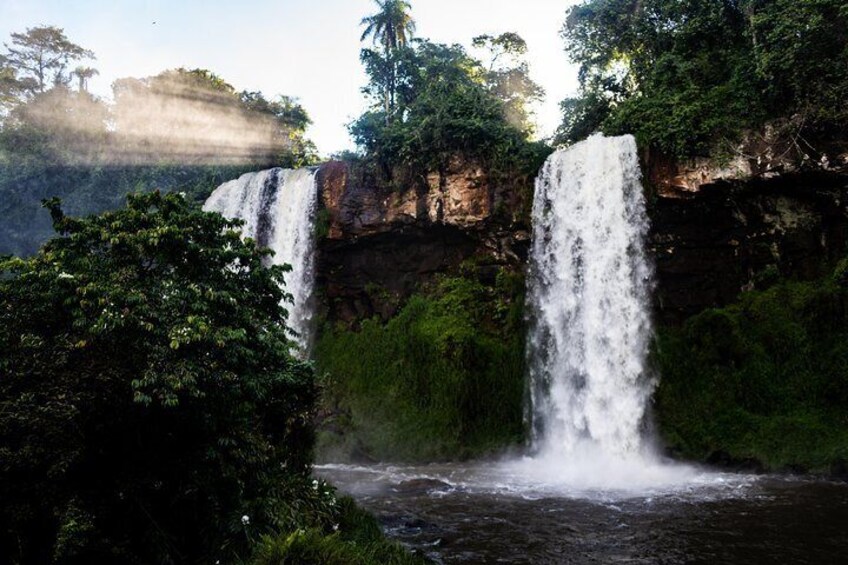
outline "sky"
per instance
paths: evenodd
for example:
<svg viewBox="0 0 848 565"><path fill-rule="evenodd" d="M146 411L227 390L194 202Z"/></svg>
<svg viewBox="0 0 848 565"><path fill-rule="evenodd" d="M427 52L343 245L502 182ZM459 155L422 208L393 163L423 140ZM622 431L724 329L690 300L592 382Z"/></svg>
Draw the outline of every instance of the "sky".
<svg viewBox="0 0 848 565"><path fill-rule="evenodd" d="M240 90L261 90L267 97L282 94L297 97L314 121L308 133L323 155L354 148L345 126L368 106L360 90L367 80L358 58L362 46L360 20L374 11L374 0L87 0L0 0L0 41L8 43L10 34L38 25L61 26L70 40L95 52L97 59L92 65L101 73L90 82L91 91L107 98L115 78L150 76L174 67L208 68ZM577 69L567 59L559 33L567 8L577 0L411 0L418 36L442 43L460 43L469 48L472 36L516 31L527 41L531 75L547 92L546 100L535 110L541 137L551 135L560 121L559 102L577 90Z"/></svg>

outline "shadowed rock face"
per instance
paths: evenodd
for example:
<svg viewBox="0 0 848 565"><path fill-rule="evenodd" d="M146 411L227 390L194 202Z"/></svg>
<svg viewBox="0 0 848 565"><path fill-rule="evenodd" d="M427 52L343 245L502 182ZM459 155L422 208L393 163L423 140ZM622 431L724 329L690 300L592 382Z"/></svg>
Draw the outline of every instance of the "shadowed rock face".
<svg viewBox="0 0 848 565"><path fill-rule="evenodd" d="M377 315L387 320L412 293L441 273L457 273L462 263L472 258L479 278L493 282L499 269L522 270L526 265L530 237L525 203L533 188L492 186L479 168L456 162L444 175L433 174L406 190L389 190L341 162L332 162L321 166L318 176L325 236L320 240L317 273L318 295L327 319L355 325L357 321ZM674 188L686 166L671 162L659 163L656 158L645 165L651 223L650 245L655 263L657 280L656 311L660 323L677 323L705 308L729 304L742 291L764 285L776 275L807 280L823 275L844 255L848 242L848 172L840 168L776 174L756 174L732 181L706 167L699 169L697 183Z"/></svg>
<svg viewBox="0 0 848 565"><path fill-rule="evenodd" d="M648 208L652 222L650 242L655 260L658 286L656 295L658 318L663 322L678 322L706 308L724 305L734 300L742 291L764 286L777 275L804 280L826 275L845 253L848 234L848 175L818 173L798 173L769 180L758 179L705 185L688 198L655 196Z"/></svg>
<svg viewBox="0 0 848 565"><path fill-rule="evenodd" d="M495 209L509 209L520 196L513 191L498 190L490 184L479 167L457 163L443 174L431 174L416 186L400 190L387 188L341 162L330 162L319 168L318 179L325 235L319 243L317 284L327 319L355 325L357 321L377 315L385 319L390 318L409 296L440 274L456 272L463 262L473 258L479 276L492 281L500 268L521 269L526 261L530 233L521 218L498 216Z"/></svg>

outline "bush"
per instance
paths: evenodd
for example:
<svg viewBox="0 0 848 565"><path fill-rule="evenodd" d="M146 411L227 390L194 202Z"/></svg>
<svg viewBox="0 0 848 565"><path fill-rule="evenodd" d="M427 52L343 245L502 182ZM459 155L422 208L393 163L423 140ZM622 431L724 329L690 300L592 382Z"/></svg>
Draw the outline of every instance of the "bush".
<svg viewBox="0 0 848 565"><path fill-rule="evenodd" d="M267 253L240 239L239 223L195 210L182 196L153 194L130 196L127 209L85 219L65 218L56 201L49 203L56 228L64 236L51 240L31 260L11 259L0 263L0 516L0 554L13 563L161 563L227 560L248 550L251 540L262 534L326 525L336 513L331 489L309 478L313 437L310 419L317 392L311 367L293 359L282 288L284 268L262 268Z"/></svg>
<svg viewBox="0 0 848 565"><path fill-rule="evenodd" d="M268 536L263 538L251 562L253 565L423 565L429 561L412 555L400 544L387 541L373 516L357 507L351 498L340 498L340 515L336 533L328 534L316 529L298 530L287 536L274 537Z"/></svg>

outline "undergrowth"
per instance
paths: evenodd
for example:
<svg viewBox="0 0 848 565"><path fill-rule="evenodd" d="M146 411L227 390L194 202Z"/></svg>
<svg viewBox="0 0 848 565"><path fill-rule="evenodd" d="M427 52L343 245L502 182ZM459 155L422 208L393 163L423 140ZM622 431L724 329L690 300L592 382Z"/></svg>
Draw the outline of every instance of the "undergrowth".
<svg viewBox="0 0 848 565"><path fill-rule="evenodd" d="M689 320L683 328L662 330L657 340L655 359L663 377L655 399L660 428L668 445L681 456L734 462L755 461L770 470L833 471L843 467L848 456L848 293L841 282L840 268L832 279L810 282L779 282L767 290L747 292L733 306L705 311Z"/></svg>
<svg viewBox="0 0 848 565"><path fill-rule="evenodd" d="M521 440L524 369L523 277L502 271L494 288L467 277L443 278L435 287L412 297L395 318L383 325L378 319L364 320L359 331L326 325L315 348L319 373L325 375L324 408L333 415L319 433L319 450L325 458L340 459L358 456L380 460L407 460L460 459L478 455Z"/></svg>

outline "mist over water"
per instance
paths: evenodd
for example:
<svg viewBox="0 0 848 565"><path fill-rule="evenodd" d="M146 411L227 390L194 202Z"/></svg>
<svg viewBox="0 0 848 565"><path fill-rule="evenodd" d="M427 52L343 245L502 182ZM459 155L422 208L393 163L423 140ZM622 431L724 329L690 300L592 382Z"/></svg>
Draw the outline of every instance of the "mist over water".
<svg viewBox="0 0 848 565"><path fill-rule="evenodd" d="M285 275L286 291L292 296L292 302L285 305L289 313L289 326L298 334L297 339L301 356L306 357L311 346L312 336L313 291L315 275L315 239L313 226L317 209L317 187L314 170L306 169L294 170L276 168L242 175L239 179L225 183L216 189L203 206L204 210L218 212L227 218L244 220L243 236L255 239L259 246L271 248L275 253L271 260L274 265L290 264L293 270Z"/></svg>

